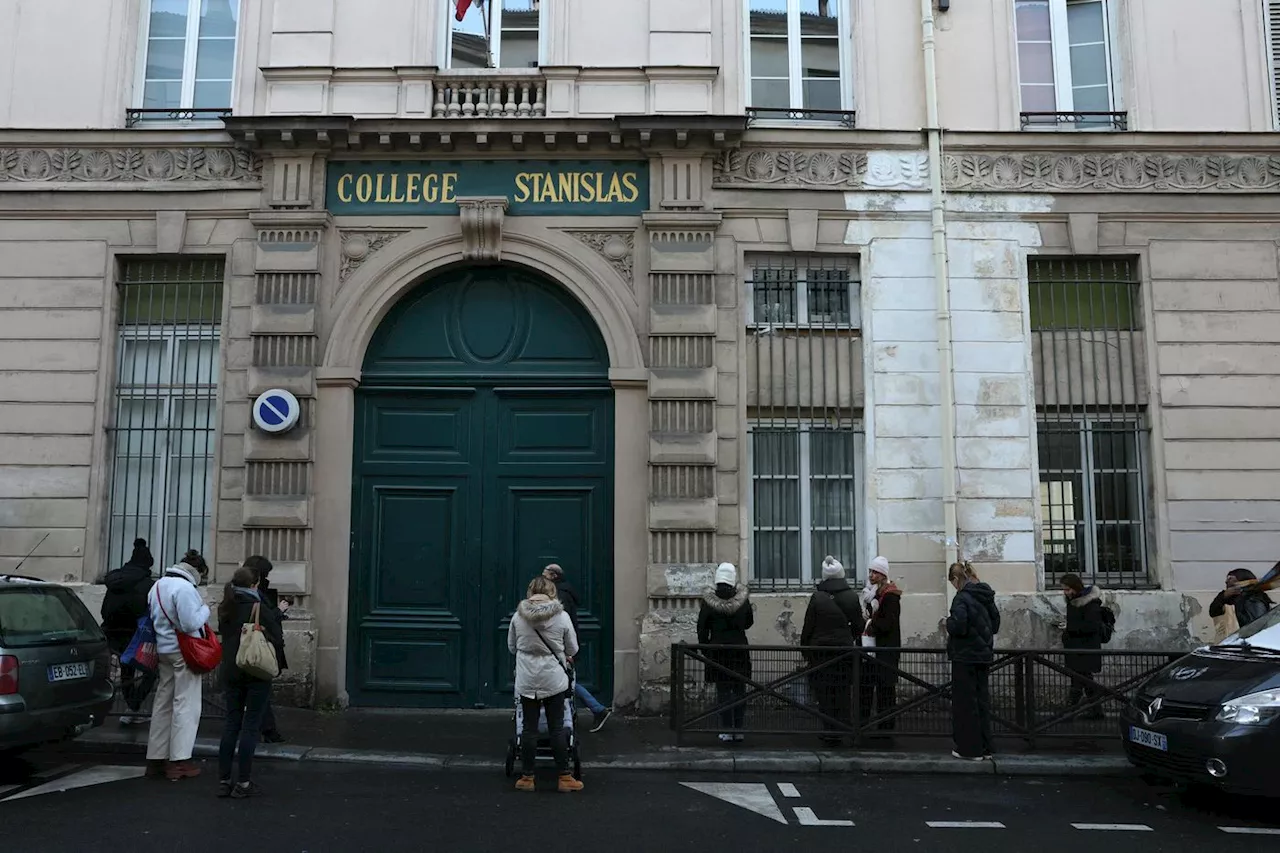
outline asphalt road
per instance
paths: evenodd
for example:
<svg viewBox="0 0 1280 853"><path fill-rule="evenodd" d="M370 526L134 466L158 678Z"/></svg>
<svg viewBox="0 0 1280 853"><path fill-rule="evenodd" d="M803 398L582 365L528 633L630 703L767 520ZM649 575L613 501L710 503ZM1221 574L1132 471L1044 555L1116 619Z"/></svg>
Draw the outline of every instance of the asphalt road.
<svg viewBox="0 0 1280 853"><path fill-rule="evenodd" d="M237 802L216 799L213 767L199 779L175 783L138 779L139 768L122 759L38 755L31 764L0 769L0 817L5 849L33 853L82 853L130 851L325 853L332 851L481 851L517 848L628 851L756 851L794 844L930 851L981 849L983 853L1153 851L1274 851L1280 848L1280 810L1267 803L1189 796L1134 779L1016 779L934 776L752 776L586 771L586 792L559 796L550 777L536 794L517 794L500 774L263 761L256 776L267 792L261 799Z"/></svg>

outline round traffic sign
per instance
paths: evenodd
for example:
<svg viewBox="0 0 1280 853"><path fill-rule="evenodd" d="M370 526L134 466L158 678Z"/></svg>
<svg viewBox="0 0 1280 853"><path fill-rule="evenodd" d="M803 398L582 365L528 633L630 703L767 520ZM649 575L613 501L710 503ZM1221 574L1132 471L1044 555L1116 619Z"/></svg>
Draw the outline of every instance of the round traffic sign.
<svg viewBox="0 0 1280 853"><path fill-rule="evenodd" d="M294 427L300 417L300 404L296 397L288 391L281 389L271 389L258 396L252 407L253 419L258 428L269 433L283 433Z"/></svg>

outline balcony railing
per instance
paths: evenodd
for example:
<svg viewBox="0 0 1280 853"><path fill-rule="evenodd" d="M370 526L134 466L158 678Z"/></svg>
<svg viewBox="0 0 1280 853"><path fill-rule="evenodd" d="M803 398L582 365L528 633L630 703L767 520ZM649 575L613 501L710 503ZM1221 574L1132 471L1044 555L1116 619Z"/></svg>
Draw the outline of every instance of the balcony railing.
<svg viewBox="0 0 1280 853"><path fill-rule="evenodd" d="M851 129L856 126L856 111L809 109L764 108L748 107L746 111L748 126L761 122L805 122L838 124L845 128Z"/></svg>
<svg viewBox="0 0 1280 853"><path fill-rule="evenodd" d="M231 108L213 108L173 109L162 108L158 109L130 109L126 111L126 127L131 128L150 123L185 123L218 121L231 115Z"/></svg>
<svg viewBox="0 0 1280 853"><path fill-rule="evenodd" d="M544 77L500 72L482 74L466 73L455 76L447 72L441 73L434 81L432 116L436 118L516 119L545 117L546 111L545 95L546 89Z"/></svg>
<svg viewBox="0 0 1280 853"><path fill-rule="evenodd" d="M1100 131L1128 131L1128 120L1126 112L1111 112L1065 111L1063 112L1022 112L1020 116L1021 130L1077 130Z"/></svg>

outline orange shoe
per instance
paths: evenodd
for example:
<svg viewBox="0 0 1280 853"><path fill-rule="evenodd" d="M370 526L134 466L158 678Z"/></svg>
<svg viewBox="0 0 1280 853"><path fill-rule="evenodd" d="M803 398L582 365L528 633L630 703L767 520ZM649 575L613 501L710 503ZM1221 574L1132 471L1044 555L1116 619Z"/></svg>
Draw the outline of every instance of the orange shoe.
<svg viewBox="0 0 1280 853"><path fill-rule="evenodd" d="M559 776L558 791L562 793L569 793L581 791L584 787L583 783L569 774Z"/></svg>
<svg viewBox="0 0 1280 853"><path fill-rule="evenodd" d="M522 776L517 782L515 786L517 791L526 792L531 792L535 791L535 778L532 776Z"/></svg>

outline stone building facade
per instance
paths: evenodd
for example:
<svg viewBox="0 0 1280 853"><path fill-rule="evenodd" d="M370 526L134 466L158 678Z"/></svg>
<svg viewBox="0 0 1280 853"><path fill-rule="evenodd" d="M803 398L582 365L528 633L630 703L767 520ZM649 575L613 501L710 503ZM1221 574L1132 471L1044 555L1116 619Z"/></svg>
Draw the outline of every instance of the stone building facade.
<svg viewBox="0 0 1280 853"><path fill-rule="evenodd" d="M733 561L754 588L757 643L794 644L817 563L831 552L856 574L882 553L905 591L904 634L911 645L938 644L948 559L967 557L1002 596L1009 645L1052 645L1058 573L1079 570L1107 588L1119 615L1117 645L1184 646L1209 629L1206 605L1229 567L1269 568L1280 556L1280 326L1280 147L1276 144L1271 3L1255 0L1159 0L1075 0L1005 0L947 8L889 0L503 0L457 10L444 0L109 0L88 11L73 0L18 0L0 32L0 167L0 572L32 552L21 571L99 591L93 582L144 534L167 561L198 545L222 582L252 552L276 561L275 585L295 599L288 684L298 702L467 707L505 703L505 621L531 574L557 560L582 592L586 679L621 705L662 706L668 645L690 635L698 595L718 561ZM277 388L299 400L298 425L277 435L254 424L254 401Z"/></svg>

